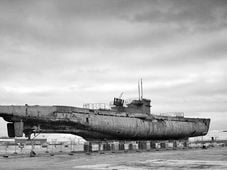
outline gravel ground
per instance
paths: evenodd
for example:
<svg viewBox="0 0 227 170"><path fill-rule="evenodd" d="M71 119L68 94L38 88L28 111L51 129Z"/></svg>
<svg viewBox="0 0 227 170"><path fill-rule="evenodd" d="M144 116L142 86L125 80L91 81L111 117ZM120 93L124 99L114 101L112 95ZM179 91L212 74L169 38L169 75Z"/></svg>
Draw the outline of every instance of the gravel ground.
<svg viewBox="0 0 227 170"><path fill-rule="evenodd" d="M159 169L227 169L227 147L217 147L219 148L199 149L177 150L159 151L145 152L123 153L107 153L105 154L93 153L90 155L82 154L66 155L57 155L53 156L45 155L37 157L18 157L0 158L0 169L3 170L13 170L11 169L20 170L34 169L37 170L43 169L52 170L94 170L136 170Z"/></svg>

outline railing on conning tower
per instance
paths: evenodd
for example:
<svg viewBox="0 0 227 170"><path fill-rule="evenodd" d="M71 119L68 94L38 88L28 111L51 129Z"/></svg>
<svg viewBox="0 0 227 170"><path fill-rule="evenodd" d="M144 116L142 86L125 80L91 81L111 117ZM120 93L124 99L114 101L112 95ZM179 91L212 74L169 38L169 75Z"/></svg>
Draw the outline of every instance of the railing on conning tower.
<svg viewBox="0 0 227 170"><path fill-rule="evenodd" d="M110 101L109 103L87 103L83 104L83 108L90 109L107 109L107 110L111 109L111 108L116 106L114 103L114 101ZM138 100L138 98L131 98L123 100L124 101L123 104L124 107L127 107L128 103L129 104L133 102L131 101Z"/></svg>
<svg viewBox="0 0 227 170"><path fill-rule="evenodd" d="M109 104L105 103L85 103L84 105L83 103L83 108L90 109L110 109L110 108Z"/></svg>
<svg viewBox="0 0 227 170"><path fill-rule="evenodd" d="M165 116L178 117L184 117L184 112L166 112L164 113L155 113L155 115Z"/></svg>
<svg viewBox="0 0 227 170"><path fill-rule="evenodd" d="M88 109L106 109L108 110L115 106L114 103L114 101L112 101L108 103L87 103L83 104L83 108ZM124 100L123 106L126 107L128 106L126 105L132 102L132 101L136 99L137 98L134 98L130 99Z"/></svg>
<svg viewBox="0 0 227 170"><path fill-rule="evenodd" d="M123 104L124 107L127 107L128 104L132 103L133 100L138 100L138 98L131 98L127 99L122 100L124 101ZM114 103L114 101L110 101L109 104L106 105L109 105L110 108L115 106Z"/></svg>
<svg viewBox="0 0 227 170"><path fill-rule="evenodd" d="M138 100L138 98L130 98L126 99L124 103L125 105L126 106L131 103L132 103L133 100Z"/></svg>

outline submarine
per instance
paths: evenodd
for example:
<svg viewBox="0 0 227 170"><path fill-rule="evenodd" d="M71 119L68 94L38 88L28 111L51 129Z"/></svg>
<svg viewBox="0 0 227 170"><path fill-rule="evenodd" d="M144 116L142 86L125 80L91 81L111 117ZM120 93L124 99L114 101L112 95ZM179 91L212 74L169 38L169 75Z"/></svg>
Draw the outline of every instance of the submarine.
<svg viewBox="0 0 227 170"><path fill-rule="evenodd" d="M65 133L72 134L83 137L86 141L121 140L175 140L188 139L189 137L193 137L206 135L209 129L210 119L200 118L191 118L185 117L182 114L173 116L165 115L156 115L151 113L150 106L151 100L143 98L142 91L142 87L138 86L139 90L139 98L127 103L120 97L114 99L112 107L110 109L102 108L98 108L62 106L42 106L36 105L32 106L28 105L16 105L0 106L0 115L7 123L8 137L22 137L24 133L26 137L30 139L32 134L47 133Z"/></svg>

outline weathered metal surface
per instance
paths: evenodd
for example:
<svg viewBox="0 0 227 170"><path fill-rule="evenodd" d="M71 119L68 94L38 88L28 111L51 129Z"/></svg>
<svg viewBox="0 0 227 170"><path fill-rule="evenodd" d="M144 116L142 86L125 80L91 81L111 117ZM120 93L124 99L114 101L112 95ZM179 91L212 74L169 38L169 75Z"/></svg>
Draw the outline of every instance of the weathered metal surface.
<svg viewBox="0 0 227 170"><path fill-rule="evenodd" d="M138 102L132 107L124 108L120 108L120 112L117 107L112 110L96 110L73 107L61 106L0 106L0 116L9 122L15 122L15 136L21 135L22 130L28 137L32 132L55 133L69 133L81 136L88 140L137 140L180 139L188 138L189 137L205 135L208 131L210 122L210 119L186 118L180 117L160 116L156 116L149 113L149 100L145 100L145 106Z"/></svg>

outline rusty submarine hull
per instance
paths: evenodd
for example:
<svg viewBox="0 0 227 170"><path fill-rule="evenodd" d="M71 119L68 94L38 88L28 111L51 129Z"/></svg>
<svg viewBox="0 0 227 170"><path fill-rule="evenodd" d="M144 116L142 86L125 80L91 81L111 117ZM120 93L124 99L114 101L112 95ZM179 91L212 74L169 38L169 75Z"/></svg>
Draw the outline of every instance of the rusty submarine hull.
<svg viewBox="0 0 227 170"><path fill-rule="evenodd" d="M32 133L66 133L78 135L89 141L94 140L161 140L182 139L186 139L192 137L206 135L208 131L210 123L210 119L192 118L187 118L183 116L167 116L150 114L150 100L144 99L134 100L126 106L124 106L124 100L118 98L114 98L114 106L110 109L95 109L64 106L31 106L27 105L23 106L17 106L13 105L5 106L0 106L0 117L7 121L8 137L22 137L24 133L26 137L30 138Z"/></svg>

